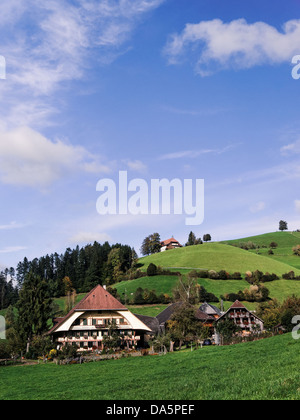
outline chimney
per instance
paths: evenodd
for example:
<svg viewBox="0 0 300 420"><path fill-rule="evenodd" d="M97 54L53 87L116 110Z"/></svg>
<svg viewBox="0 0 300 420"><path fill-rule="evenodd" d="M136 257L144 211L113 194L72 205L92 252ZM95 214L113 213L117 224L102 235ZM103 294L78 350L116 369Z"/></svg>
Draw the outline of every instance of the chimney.
<svg viewBox="0 0 300 420"><path fill-rule="evenodd" d="M106 285L103 285L103 289L106 290Z"/></svg>

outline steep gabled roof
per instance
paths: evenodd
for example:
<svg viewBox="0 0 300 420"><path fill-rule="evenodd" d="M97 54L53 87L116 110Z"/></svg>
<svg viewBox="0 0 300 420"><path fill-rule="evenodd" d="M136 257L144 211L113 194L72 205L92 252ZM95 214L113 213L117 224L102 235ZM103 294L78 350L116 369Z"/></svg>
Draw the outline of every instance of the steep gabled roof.
<svg viewBox="0 0 300 420"><path fill-rule="evenodd" d="M164 310L156 316L157 319L159 323L159 325L163 325L164 324L171 319L172 316L176 309L182 305L181 301L170 305Z"/></svg>
<svg viewBox="0 0 300 420"><path fill-rule="evenodd" d="M242 308L247 309L242 303L237 300L231 305L230 309L231 308Z"/></svg>
<svg viewBox="0 0 300 420"><path fill-rule="evenodd" d="M77 311L107 310L126 310L128 309L115 298L106 290L102 286L98 285L87 294L73 309L73 311Z"/></svg>
<svg viewBox="0 0 300 420"><path fill-rule="evenodd" d="M98 285L87 294L65 317L57 319L57 322L48 333L49 335L53 332L59 327L72 315L77 311L83 311L106 310L116 311L120 310L125 311L129 310L123 305L106 290L102 286Z"/></svg>
<svg viewBox="0 0 300 420"><path fill-rule="evenodd" d="M216 315L221 316L222 314L219 308L206 302L205 302L199 307L200 311L202 311L210 315Z"/></svg>
<svg viewBox="0 0 300 420"><path fill-rule="evenodd" d="M195 312L195 315L196 319L197 319L204 322L207 321L215 322L215 318L211 315L208 314L204 312L199 309L198 308Z"/></svg>
<svg viewBox="0 0 300 420"><path fill-rule="evenodd" d="M245 306L240 302L237 299L231 306L221 317L216 320L216 322L218 322L222 319L226 317L226 316L231 309L246 309L249 313L260 321L263 322L258 316L251 311Z"/></svg>
<svg viewBox="0 0 300 420"><path fill-rule="evenodd" d="M180 247L181 245L173 236L172 238L165 240L161 242L161 245L166 246L167 246L173 243L177 243Z"/></svg>

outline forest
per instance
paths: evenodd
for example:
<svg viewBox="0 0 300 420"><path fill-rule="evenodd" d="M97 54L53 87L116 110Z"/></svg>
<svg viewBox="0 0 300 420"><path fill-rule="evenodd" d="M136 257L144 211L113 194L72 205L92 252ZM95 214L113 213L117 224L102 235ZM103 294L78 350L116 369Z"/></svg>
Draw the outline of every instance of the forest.
<svg viewBox="0 0 300 420"><path fill-rule="evenodd" d="M59 297L65 295L65 284L64 279L68 277L77 293L84 293L89 291L98 284L103 285L103 284L110 285L122 280L126 274L136 265L138 257L134 249L127 245L118 244L110 245L107 241L102 245L95 241L94 244L90 244L81 248L78 246L74 249L69 248L62 254L55 253L37 258L30 261L25 257L24 260L18 263L16 270L12 268L0 273L0 309L4 309L11 305L14 305L18 298L18 292L21 288L28 274L30 273L46 281L48 297Z"/></svg>

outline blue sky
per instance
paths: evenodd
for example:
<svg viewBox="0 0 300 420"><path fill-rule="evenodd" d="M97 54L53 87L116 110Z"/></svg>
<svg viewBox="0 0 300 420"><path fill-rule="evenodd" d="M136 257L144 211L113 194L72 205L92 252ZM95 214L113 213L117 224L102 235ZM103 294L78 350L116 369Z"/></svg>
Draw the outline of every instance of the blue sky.
<svg viewBox="0 0 300 420"><path fill-rule="evenodd" d="M157 230L163 239L173 236L184 243L192 229L198 237L208 232L216 240L235 238L277 230L279 219L287 220L290 229L300 228L300 160L299 81L292 78L292 57L300 53L300 1L287 0L283 9L282 2L226 0L53 0L42 2L35 0L12 0L1 5L0 26L0 54L6 59L6 80L0 80L0 266L14 266L26 256L30 259L54 252L62 252L68 247L82 246L95 240L126 243L139 250L143 237ZM97 182L103 178L117 179L119 171L128 171L129 179L141 178L149 182L154 178L205 179L205 218L202 226L185 226L185 215L99 215L96 210Z"/></svg>

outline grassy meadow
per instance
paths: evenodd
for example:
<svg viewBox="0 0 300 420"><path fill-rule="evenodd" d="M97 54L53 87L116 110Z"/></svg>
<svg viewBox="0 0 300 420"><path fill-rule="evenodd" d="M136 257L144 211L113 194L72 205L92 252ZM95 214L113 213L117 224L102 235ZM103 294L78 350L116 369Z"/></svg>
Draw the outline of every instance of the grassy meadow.
<svg viewBox="0 0 300 420"><path fill-rule="evenodd" d="M67 365L61 366L51 363L43 365L0 367L0 400L126 400L219 400L274 400L279 399L300 400L300 373L298 368L300 361L300 340L294 340L290 333L254 342L221 347L207 347L191 352L190 350L172 353L161 356L149 356L89 363L80 365Z"/></svg>
<svg viewBox="0 0 300 420"><path fill-rule="evenodd" d="M222 270L226 270L230 273L252 271L259 270L265 272L274 273L279 276L292 270L291 266L284 261L278 261L274 258L270 259L267 255L261 255L222 243L205 243L205 244L181 248L159 253L142 258L139 260L145 270L151 262L158 266L166 268L177 268L214 270L218 271ZM296 275L300 275L300 269L294 269ZM292 254L291 247L290 254ZM299 257L294 257L300 259Z"/></svg>
<svg viewBox="0 0 300 420"><path fill-rule="evenodd" d="M281 262L288 264L294 269L299 270L300 268L300 258L292 254L292 248L300 243L300 232L274 232L272 233L268 233L256 236L248 237L246 238L222 242L222 244L237 245L242 242L246 242L250 241L261 247L264 246L269 247L267 248L259 248L258 255L266 257L272 260L272 261ZM274 255L269 255L268 253L270 242L276 242L279 246L275 249L273 249ZM257 250L249 250L250 253L257 253Z"/></svg>

